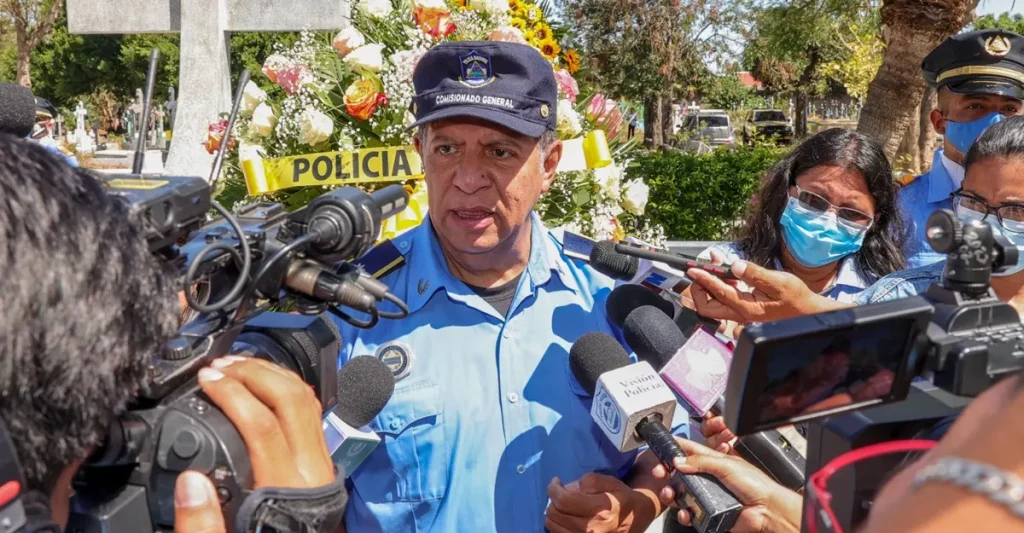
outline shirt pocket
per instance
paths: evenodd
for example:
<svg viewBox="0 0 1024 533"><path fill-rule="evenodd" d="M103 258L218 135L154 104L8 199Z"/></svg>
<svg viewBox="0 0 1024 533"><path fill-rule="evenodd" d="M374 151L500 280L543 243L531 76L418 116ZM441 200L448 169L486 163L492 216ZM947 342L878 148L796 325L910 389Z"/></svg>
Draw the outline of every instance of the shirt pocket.
<svg viewBox="0 0 1024 533"><path fill-rule="evenodd" d="M573 433L572 448L583 472L596 472L614 476L629 461L632 454L623 454L613 445L592 418L590 411L592 404L592 397L579 383L573 375L567 359L564 367L570 391L570 405L566 416L570 417Z"/></svg>
<svg viewBox="0 0 1024 533"><path fill-rule="evenodd" d="M381 443L351 479L361 498L368 502L417 502L440 499L446 494L449 472L449 456L443 423L443 409L438 386L432 382L420 381L395 389L393 396L381 414L367 426L381 436Z"/></svg>

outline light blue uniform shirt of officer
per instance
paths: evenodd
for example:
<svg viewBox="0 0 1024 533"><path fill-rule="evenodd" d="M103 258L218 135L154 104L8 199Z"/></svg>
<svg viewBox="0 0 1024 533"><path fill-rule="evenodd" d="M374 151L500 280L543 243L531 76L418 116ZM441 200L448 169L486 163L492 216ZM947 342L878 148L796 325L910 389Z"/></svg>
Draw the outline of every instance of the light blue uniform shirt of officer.
<svg viewBox="0 0 1024 533"><path fill-rule="evenodd" d="M952 209L950 194L961 187L964 171L961 167L943 155L943 150L939 149L935 153L930 171L918 177L900 189L898 196L898 208L903 215L907 228L907 239L904 245L904 252L909 270L944 260L945 256L934 251L928 243L925 234L927 218L935 211L941 209Z"/></svg>
<svg viewBox="0 0 1024 533"><path fill-rule="evenodd" d="M341 324L343 344L339 365L356 356L382 356L399 375L391 401L368 428L382 436L381 444L354 473L349 482L350 498L345 519L349 532L542 532L547 498L546 487L555 475L568 484L591 471L622 477L631 466L637 453L618 453L590 417L591 399L574 379L568 365L568 351L574 341L587 332L601 331L621 339L621 333L610 323L603 307L614 281L564 254L562 232L545 229L536 215L532 215L531 254L506 318L501 316L484 299L451 274L429 219L405 234L371 251L361 262L371 273L384 266L406 263L379 278L410 307L407 318L382 321L374 328L364 330ZM677 405L675 433L686 435L687 419ZM381 309L395 311L390 303Z"/></svg>

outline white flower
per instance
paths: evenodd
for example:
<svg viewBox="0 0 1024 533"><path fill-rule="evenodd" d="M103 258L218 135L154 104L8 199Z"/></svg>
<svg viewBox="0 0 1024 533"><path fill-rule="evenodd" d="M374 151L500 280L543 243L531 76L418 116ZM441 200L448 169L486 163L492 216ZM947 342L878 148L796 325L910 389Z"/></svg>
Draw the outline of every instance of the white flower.
<svg viewBox="0 0 1024 533"><path fill-rule="evenodd" d="M406 111L403 122L403 126L407 128L414 124L416 120L415 115L408 111Z"/></svg>
<svg viewBox="0 0 1024 533"><path fill-rule="evenodd" d="M623 194L622 206L630 212L636 215L642 215L649 198L649 188L641 179L634 179L625 183Z"/></svg>
<svg viewBox="0 0 1024 533"><path fill-rule="evenodd" d="M344 57L354 50L365 44L365 37L356 27L350 26L340 31L334 38L331 45L337 50L339 57Z"/></svg>
<svg viewBox="0 0 1024 533"><path fill-rule="evenodd" d="M470 0L470 6L475 10L490 13L496 13L507 12L509 8L509 4L508 0Z"/></svg>
<svg viewBox="0 0 1024 533"><path fill-rule="evenodd" d="M620 184L622 172L620 168L613 163L607 166L600 168L594 170L594 177L596 182L604 194L617 200L620 196Z"/></svg>
<svg viewBox="0 0 1024 533"><path fill-rule="evenodd" d="M557 105L557 122L556 129L560 137L564 138L577 136L582 132L582 128L579 116L573 107L572 103L565 99L559 99Z"/></svg>
<svg viewBox="0 0 1024 533"><path fill-rule="evenodd" d="M442 0L412 0L412 5L413 9L420 7L427 9L447 9L447 4Z"/></svg>
<svg viewBox="0 0 1024 533"><path fill-rule="evenodd" d="M348 136L343 134L340 138L338 142L338 146L339 150L344 151L350 151L355 149L355 145L353 139Z"/></svg>
<svg viewBox="0 0 1024 533"><path fill-rule="evenodd" d="M324 141L330 136L333 131L333 123L327 115L316 109L306 109L299 118L299 124L298 141L309 146L315 146Z"/></svg>
<svg viewBox="0 0 1024 533"><path fill-rule="evenodd" d="M390 0L362 0L356 6L365 14L377 18L382 18L388 16L393 10L393 8Z"/></svg>
<svg viewBox="0 0 1024 533"><path fill-rule="evenodd" d="M267 94L254 83L252 81L248 81L245 86L243 92L243 99L241 103L241 111L246 112L253 112L260 104L266 100Z"/></svg>
<svg viewBox="0 0 1024 533"><path fill-rule="evenodd" d="M362 68L371 72L378 72L381 70L383 63L382 53L383 49L383 45L377 44L366 44L354 50L345 57L344 61L354 67L358 68Z"/></svg>
<svg viewBox="0 0 1024 533"><path fill-rule="evenodd" d="M265 103L260 103L253 112L250 127L250 132L262 137L268 137L272 132L277 122L277 118L274 113L271 107Z"/></svg>

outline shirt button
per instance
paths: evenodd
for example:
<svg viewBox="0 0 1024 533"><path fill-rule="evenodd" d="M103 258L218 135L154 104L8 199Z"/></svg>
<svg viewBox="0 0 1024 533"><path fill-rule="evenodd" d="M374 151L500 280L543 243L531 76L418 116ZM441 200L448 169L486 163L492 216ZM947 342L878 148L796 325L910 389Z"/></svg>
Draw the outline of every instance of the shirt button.
<svg viewBox="0 0 1024 533"><path fill-rule="evenodd" d="M397 430L398 428L401 424L400 420L396 419L393 419L390 424L390 428L393 430Z"/></svg>
<svg viewBox="0 0 1024 533"><path fill-rule="evenodd" d="M524 474L526 471L526 466L524 465L518 465L516 468L517 473L522 474Z"/></svg>
<svg viewBox="0 0 1024 533"><path fill-rule="evenodd" d="M503 338L507 339L510 337L510 333L507 329L503 331L502 336Z"/></svg>
<svg viewBox="0 0 1024 533"><path fill-rule="evenodd" d="M508 398L509 402L513 403L517 402L519 398L517 394L515 393L509 393Z"/></svg>
<svg viewBox="0 0 1024 533"><path fill-rule="evenodd" d="M399 248L403 250L407 249L409 246L409 245L408 241L403 241L399 243Z"/></svg>

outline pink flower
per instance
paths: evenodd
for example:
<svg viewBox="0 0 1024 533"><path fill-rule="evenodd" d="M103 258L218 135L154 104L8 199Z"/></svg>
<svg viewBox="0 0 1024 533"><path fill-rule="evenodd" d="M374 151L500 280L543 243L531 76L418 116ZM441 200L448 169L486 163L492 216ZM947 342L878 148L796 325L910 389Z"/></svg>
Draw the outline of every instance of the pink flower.
<svg viewBox="0 0 1024 533"><path fill-rule="evenodd" d="M579 92L578 84L568 71L563 69L559 69L554 72L559 89L559 92L565 95L571 103L575 103Z"/></svg>
<svg viewBox="0 0 1024 533"><path fill-rule="evenodd" d="M591 100L588 106L586 114L588 119L593 121L604 114L606 99L602 94L596 94Z"/></svg>
<svg viewBox="0 0 1024 533"><path fill-rule="evenodd" d="M276 83L282 87L286 93L290 95L294 94L304 85L309 83L313 80L312 73L307 66L301 65L292 65L277 72L277 79Z"/></svg>
<svg viewBox="0 0 1024 533"><path fill-rule="evenodd" d="M522 32L517 28L509 26L503 26L491 31L488 35L488 40L510 42L521 44L528 44Z"/></svg>

